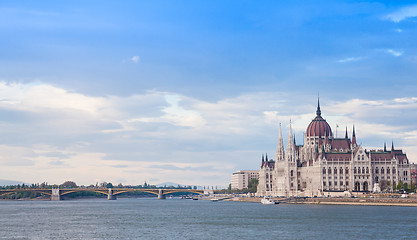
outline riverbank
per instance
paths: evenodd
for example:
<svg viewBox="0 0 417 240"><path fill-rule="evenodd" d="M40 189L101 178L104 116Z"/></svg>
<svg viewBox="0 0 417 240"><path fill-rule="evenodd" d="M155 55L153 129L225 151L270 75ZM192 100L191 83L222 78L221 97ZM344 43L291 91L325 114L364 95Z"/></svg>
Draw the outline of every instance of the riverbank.
<svg viewBox="0 0 417 240"><path fill-rule="evenodd" d="M333 205L348 205L371 206L396 206L413 207L417 207L417 198L392 198L394 199L386 198L304 198L272 198L276 201L287 204L310 204ZM228 199L228 201L243 202L247 202L260 203L262 198L254 197L236 197Z"/></svg>

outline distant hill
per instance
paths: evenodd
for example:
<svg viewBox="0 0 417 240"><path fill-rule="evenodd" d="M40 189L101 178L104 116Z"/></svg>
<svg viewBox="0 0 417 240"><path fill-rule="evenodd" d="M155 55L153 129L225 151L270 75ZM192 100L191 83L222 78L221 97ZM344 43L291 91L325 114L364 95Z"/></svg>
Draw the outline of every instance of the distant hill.
<svg viewBox="0 0 417 240"><path fill-rule="evenodd" d="M21 181L9 180L0 179L0 186L2 186L15 185L25 183Z"/></svg>

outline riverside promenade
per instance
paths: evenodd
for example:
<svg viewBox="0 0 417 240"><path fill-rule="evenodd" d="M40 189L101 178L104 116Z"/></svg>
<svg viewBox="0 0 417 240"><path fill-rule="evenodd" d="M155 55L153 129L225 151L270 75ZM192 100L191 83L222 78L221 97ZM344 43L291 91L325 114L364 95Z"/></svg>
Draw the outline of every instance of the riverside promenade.
<svg viewBox="0 0 417 240"><path fill-rule="evenodd" d="M404 195L407 197L402 197L402 194L364 194L362 195L355 195L351 197L329 197L307 198L299 198L295 197L289 198L279 198L277 197L272 199L281 203L290 204L311 204L334 205L352 205L385 206L400 206L417 207L417 194L410 194ZM260 203L262 197L230 197L224 201L249 202Z"/></svg>

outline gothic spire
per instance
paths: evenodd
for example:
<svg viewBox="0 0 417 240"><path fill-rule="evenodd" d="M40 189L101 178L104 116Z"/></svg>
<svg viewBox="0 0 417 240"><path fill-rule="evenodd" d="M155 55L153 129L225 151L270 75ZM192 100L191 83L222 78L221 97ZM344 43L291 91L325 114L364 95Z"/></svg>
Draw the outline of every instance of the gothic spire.
<svg viewBox="0 0 417 240"><path fill-rule="evenodd" d="M347 126L346 126L345 139L349 139L348 138Z"/></svg>
<svg viewBox="0 0 417 240"><path fill-rule="evenodd" d="M291 121L290 119L289 132L287 145L286 154L286 160L290 162L296 161L295 160L295 150L293 137L292 132Z"/></svg>
<svg viewBox="0 0 417 240"><path fill-rule="evenodd" d="M356 140L355 130L355 126L353 124L352 142L352 145L356 146L357 145Z"/></svg>
<svg viewBox="0 0 417 240"><path fill-rule="evenodd" d="M384 142L384 152L387 152L386 146L386 142Z"/></svg>
<svg viewBox="0 0 417 240"><path fill-rule="evenodd" d="M264 155L262 153L262 163L264 163Z"/></svg>
<svg viewBox="0 0 417 240"><path fill-rule="evenodd" d="M352 136L356 138L355 131L355 126L353 124L353 132Z"/></svg>
<svg viewBox="0 0 417 240"><path fill-rule="evenodd" d="M278 139L276 155L276 159L274 159L278 162L279 161L283 161L285 157L283 142L281 128L281 124L280 122L279 129L279 135Z"/></svg>
<svg viewBox="0 0 417 240"><path fill-rule="evenodd" d="M320 107L319 96L318 98L318 103L316 113L317 116L321 116L321 112Z"/></svg>
<svg viewBox="0 0 417 240"><path fill-rule="evenodd" d="M391 150L393 153L394 149L394 145L392 140L392 145Z"/></svg>

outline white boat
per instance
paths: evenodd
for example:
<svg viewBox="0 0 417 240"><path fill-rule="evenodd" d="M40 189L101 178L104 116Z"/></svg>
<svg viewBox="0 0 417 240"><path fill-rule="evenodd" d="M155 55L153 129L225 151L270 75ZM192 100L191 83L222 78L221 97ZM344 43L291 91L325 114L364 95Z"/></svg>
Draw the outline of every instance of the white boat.
<svg viewBox="0 0 417 240"><path fill-rule="evenodd" d="M221 200L217 198L213 198L211 199L210 200L210 201L215 202L217 202Z"/></svg>
<svg viewBox="0 0 417 240"><path fill-rule="evenodd" d="M277 202L269 198L264 197L261 201L262 204L277 204L280 202Z"/></svg>

